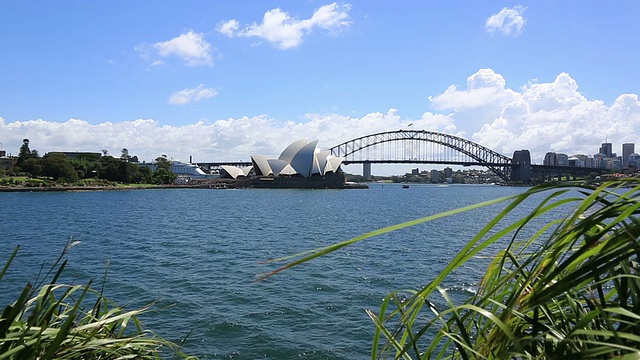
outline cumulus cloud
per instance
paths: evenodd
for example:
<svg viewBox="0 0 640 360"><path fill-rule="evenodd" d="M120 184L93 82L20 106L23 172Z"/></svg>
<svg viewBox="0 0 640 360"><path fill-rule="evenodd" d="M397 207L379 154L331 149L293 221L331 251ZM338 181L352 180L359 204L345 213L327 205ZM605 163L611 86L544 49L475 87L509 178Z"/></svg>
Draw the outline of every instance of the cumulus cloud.
<svg viewBox="0 0 640 360"><path fill-rule="evenodd" d="M350 5L340 5L336 3L332 3L321 7L315 11L311 18L307 19L299 20L293 18L286 12L278 8L267 11L264 15L261 24L254 23L241 29L238 20L230 20L219 25L217 29L220 33L227 35L229 37L254 37L262 39L274 44L281 49L295 48L301 45L303 40L303 36L311 32L317 28L333 32L337 32L348 27L350 23L349 18Z"/></svg>
<svg viewBox="0 0 640 360"><path fill-rule="evenodd" d="M637 143L640 133L640 101L637 94L621 94L610 106L599 100L588 99L579 92L578 82L567 73L560 73L552 81L531 83L514 90L507 87L505 78L491 69L482 69L467 78L466 88L451 86L438 95L431 97L431 104L436 111L425 111L419 119L403 119L394 108L381 112L374 111L357 118L338 114L305 114L300 121L280 121L264 115L224 119L179 126L161 125L155 120L149 119L91 124L78 118L59 123L40 119L36 120L7 122L0 117L0 132L6 152L17 154L23 138L31 139L31 147L43 153L54 151L98 151L105 148L116 154L123 148L129 149L130 153L148 161L165 153L178 160L187 160L192 154L195 161L205 162L210 161L249 160L249 155L257 153L277 157L283 146L299 138L320 139L320 148L327 148L355 138L379 132L410 128L443 132L469 139L508 156L516 150L527 149L531 151L533 163L541 163L545 153L551 151L573 154L594 155L605 139L614 144L614 152L620 152L622 142ZM185 89L185 98L195 101L198 91L207 89L202 85L194 89Z"/></svg>
<svg viewBox="0 0 640 360"><path fill-rule="evenodd" d="M619 146L624 142L635 142L640 132L640 103L636 94L623 94L609 107L600 100L589 100L578 91L578 82L567 73L561 73L551 82L544 83L538 82L521 87L520 92L507 88L505 79L491 69L481 69L467 79L467 89L459 89L453 85L448 88L441 94L430 98L432 105L440 111L451 111L450 115L456 127L467 131L469 139L509 156L516 150L529 149L532 153L532 159L540 162L545 153L551 151L573 154L594 155L605 138Z"/></svg>
<svg viewBox="0 0 640 360"><path fill-rule="evenodd" d="M189 88L181 90L171 95L168 101L169 104L178 105L183 105L187 104L191 102L199 102L200 100L209 98L217 96L218 94L216 90L211 88L206 88L202 83L198 87L189 89Z"/></svg>
<svg viewBox="0 0 640 360"><path fill-rule="evenodd" d="M212 54L212 47L204 38L203 33L197 33L189 31L169 40L162 42L158 42L149 46L140 46L135 49L142 53L144 57L148 57L151 52L154 56L166 57L170 57L174 56L182 59L187 66L209 66L213 65ZM152 67L163 63L161 60L153 60Z"/></svg>
<svg viewBox="0 0 640 360"><path fill-rule="evenodd" d="M486 21L485 28L490 34L499 33L509 36L517 36L521 34L526 21L523 15L525 8L519 5L509 9L505 7L499 12L490 16Z"/></svg>

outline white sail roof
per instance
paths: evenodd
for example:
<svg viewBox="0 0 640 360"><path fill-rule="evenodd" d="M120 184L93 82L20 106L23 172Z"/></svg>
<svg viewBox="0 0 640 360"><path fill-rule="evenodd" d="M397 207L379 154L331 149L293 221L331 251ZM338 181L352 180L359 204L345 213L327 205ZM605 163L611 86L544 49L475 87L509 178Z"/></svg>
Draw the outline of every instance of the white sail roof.
<svg viewBox="0 0 640 360"><path fill-rule="evenodd" d="M268 157L267 157L263 155L252 155L251 158L254 165L254 169L256 170L256 174L260 176L268 176L273 174L273 172L268 162Z"/></svg>
<svg viewBox="0 0 640 360"><path fill-rule="evenodd" d="M301 175L305 177L310 177L313 164L314 160L315 150L318 140L315 140L305 145L298 151L290 162L291 166Z"/></svg>
<svg viewBox="0 0 640 360"><path fill-rule="evenodd" d="M226 165L221 165L220 167L230 176L235 179L236 178L239 176L244 176L243 170L239 168L234 166Z"/></svg>
<svg viewBox="0 0 640 360"><path fill-rule="evenodd" d="M267 160L269 164L269 165L273 172L274 177L275 176L284 175L293 175L297 173L293 167L288 163L285 161L277 159L269 159Z"/></svg>
<svg viewBox="0 0 640 360"><path fill-rule="evenodd" d="M312 170L312 174L317 174L324 175L325 173L325 169L327 161L327 157L331 155L332 154L328 151L322 151L316 150L313 168Z"/></svg>
<svg viewBox="0 0 640 360"><path fill-rule="evenodd" d="M316 148L318 140L307 142L307 139L299 139L287 146L278 159L270 159L263 155L255 155L251 156L255 173L259 176L265 176L294 175L298 174L304 177L310 177L315 174L324 175L329 172L337 172L344 158L335 157L328 151L321 151ZM242 172L246 175L249 173L250 169Z"/></svg>
<svg viewBox="0 0 640 360"><path fill-rule="evenodd" d="M295 141L285 148L281 154L278 159L281 160L285 161L290 164L295 155L299 152L301 148L307 145L307 140L305 137L304 139L300 139Z"/></svg>
<svg viewBox="0 0 640 360"><path fill-rule="evenodd" d="M337 172L339 168L343 161L343 157L336 157L330 154L327 158L327 162L324 170L324 174L325 174L329 172Z"/></svg>

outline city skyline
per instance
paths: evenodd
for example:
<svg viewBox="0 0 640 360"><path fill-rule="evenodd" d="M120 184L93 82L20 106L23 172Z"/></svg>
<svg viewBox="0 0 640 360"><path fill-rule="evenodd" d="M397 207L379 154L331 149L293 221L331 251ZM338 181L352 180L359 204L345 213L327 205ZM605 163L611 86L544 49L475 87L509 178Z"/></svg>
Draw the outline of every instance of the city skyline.
<svg viewBox="0 0 640 360"><path fill-rule="evenodd" d="M251 153L275 155L283 144L299 138L318 139L323 149L354 138L378 132L408 128L438 131L466 138L510 157L514 150L530 149L533 160L541 162L547 152L591 155L603 142L636 144L640 138L640 72L634 36L639 30L640 5L631 0L606 5L580 2L499 2L494 4L408 3L352 1L346 2L261 2L249 7L223 2L153 3L149 1L97 3L74 1L57 4L37 1L32 3L0 2L0 11L10 15L2 25L0 69L4 87L0 101L0 141L5 152L16 154L24 137L39 151L99 151L104 148L117 155L123 147L147 162L163 153L183 161L247 160Z"/></svg>

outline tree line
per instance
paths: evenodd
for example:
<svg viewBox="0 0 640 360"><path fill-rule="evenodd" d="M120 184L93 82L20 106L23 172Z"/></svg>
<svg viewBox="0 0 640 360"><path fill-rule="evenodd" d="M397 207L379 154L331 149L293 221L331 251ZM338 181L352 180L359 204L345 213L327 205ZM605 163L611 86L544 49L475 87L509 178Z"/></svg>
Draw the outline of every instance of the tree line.
<svg viewBox="0 0 640 360"><path fill-rule="evenodd" d="M49 178L56 182L73 183L83 179L99 179L130 184L173 184L177 176L171 170L171 163L164 155L156 159L156 166L153 171L150 167L138 164L136 156L131 156L126 148L122 149L121 156L117 157L107 155L107 151L103 149L103 157L98 153L80 153L78 157L72 159L63 153L57 152L50 152L41 157L36 149L30 150L29 138L23 140L15 166L11 169L13 173L25 173L33 177L40 177Z"/></svg>

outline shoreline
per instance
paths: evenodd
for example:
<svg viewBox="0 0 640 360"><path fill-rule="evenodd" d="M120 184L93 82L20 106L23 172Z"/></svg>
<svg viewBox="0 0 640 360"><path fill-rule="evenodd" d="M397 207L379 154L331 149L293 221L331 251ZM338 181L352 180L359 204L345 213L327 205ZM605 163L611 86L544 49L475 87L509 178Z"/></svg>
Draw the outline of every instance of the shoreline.
<svg viewBox="0 0 640 360"><path fill-rule="evenodd" d="M160 185L138 186L72 186L64 187L66 186L43 187L26 187L22 186L10 187L0 187L0 192L53 192L76 191L112 191L135 190L164 189L176 189L183 188L187 189L198 188L206 189L215 188L208 185Z"/></svg>

